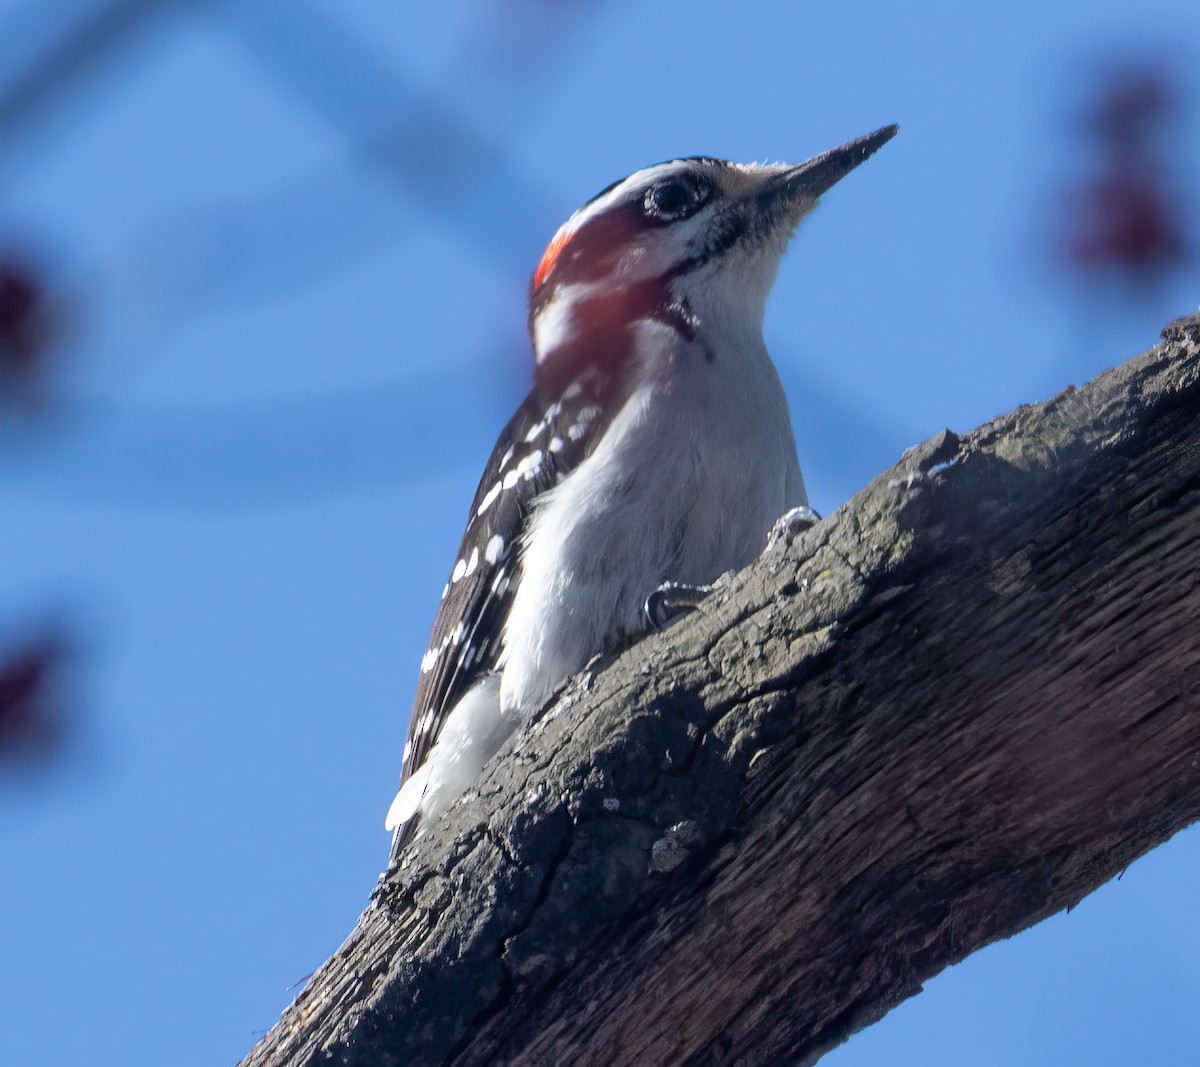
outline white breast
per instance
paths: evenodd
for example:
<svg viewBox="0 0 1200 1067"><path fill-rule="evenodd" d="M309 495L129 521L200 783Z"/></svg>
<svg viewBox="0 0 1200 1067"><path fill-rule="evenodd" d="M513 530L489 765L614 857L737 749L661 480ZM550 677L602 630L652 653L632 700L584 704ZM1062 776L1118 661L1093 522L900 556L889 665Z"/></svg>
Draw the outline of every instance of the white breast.
<svg viewBox="0 0 1200 1067"><path fill-rule="evenodd" d="M644 629L642 606L647 595L665 581L706 584L725 571L746 565L761 551L772 523L788 508L806 503L785 396L759 336L710 348L711 338L688 342L668 325L638 323L639 384L610 426L599 446L565 481L539 499L523 544L521 581L506 625L501 700L506 712L532 713L593 656Z"/></svg>

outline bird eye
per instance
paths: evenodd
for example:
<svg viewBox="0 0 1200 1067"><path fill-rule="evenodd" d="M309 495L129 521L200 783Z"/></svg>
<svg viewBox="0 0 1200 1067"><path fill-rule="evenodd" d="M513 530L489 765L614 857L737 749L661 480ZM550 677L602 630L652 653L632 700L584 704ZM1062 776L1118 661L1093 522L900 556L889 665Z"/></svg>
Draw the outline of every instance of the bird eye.
<svg viewBox="0 0 1200 1067"><path fill-rule="evenodd" d="M667 221L674 221L685 218L695 212L708 198L709 188L706 184L679 180L667 180L654 185L647 191L644 201L644 211L647 216Z"/></svg>

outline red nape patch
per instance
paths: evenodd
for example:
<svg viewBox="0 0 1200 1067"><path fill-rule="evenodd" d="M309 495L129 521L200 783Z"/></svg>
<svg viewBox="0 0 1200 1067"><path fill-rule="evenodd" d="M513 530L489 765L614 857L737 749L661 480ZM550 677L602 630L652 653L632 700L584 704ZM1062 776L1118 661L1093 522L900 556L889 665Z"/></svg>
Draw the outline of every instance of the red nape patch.
<svg viewBox="0 0 1200 1067"><path fill-rule="evenodd" d="M546 278L553 269L563 251L569 243L573 235L572 231L564 226L554 237L547 248L533 276L532 289L537 290L543 283Z"/></svg>

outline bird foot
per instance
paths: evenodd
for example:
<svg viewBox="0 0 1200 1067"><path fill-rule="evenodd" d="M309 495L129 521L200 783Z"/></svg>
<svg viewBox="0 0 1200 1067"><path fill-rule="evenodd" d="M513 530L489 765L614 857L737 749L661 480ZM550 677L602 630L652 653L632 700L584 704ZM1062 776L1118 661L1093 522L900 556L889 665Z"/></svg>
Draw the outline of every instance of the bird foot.
<svg viewBox="0 0 1200 1067"><path fill-rule="evenodd" d="M768 537L767 548L771 549L782 543L784 547L789 545L801 534L812 527L821 520L821 516L808 506L800 506L791 509L778 519L772 528Z"/></svg>
<svg viewBox="0 0 1200 1067"><path fill-rule="evenodd" d="M665 582L647 597L643 607L644 615L650 629L664 629L672 622L697 609L703 600L730 581L735 572L731 570L722 574L712 584L700 585L672 582Z"/></svg>
<svg viewBox="0 0 1200 1067"><path fill-rule="evenodd" d="M713 590L713 585L690 585L666 581L646 598L643 609L649 629L664 629L674 620L696 609L699 605Z"/></svg>

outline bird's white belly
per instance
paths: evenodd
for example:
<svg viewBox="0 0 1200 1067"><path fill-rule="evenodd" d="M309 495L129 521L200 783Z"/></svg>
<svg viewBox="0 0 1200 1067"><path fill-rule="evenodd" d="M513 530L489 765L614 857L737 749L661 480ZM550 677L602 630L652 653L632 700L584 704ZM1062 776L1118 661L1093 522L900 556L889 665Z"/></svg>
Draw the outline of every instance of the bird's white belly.
<svg viewBox="0 0 1200 1067"><path fill-rule="evenodd" d="M644 599L665 580L701 585L748 563L761 551L772 523L788 508L805 501L786 406L781 394L779 412L741 412L725 407L720 424L696 424L696 412L714 409L700 405L687 388L667 389L658 383L640 387L620 412L601 445L574 474L539 501L523 546L521 582L506 627L501 699L505 713L530 714L542 706L565 679L583 668L593 655L622 643L644 629Z"/></svg>

